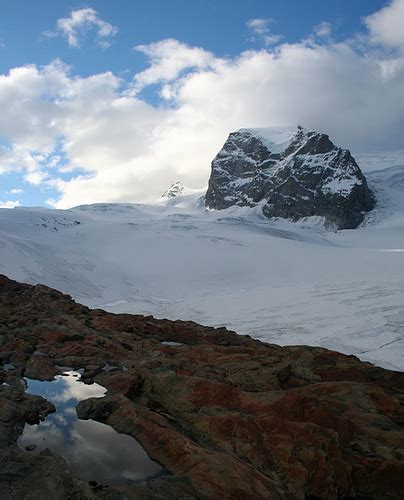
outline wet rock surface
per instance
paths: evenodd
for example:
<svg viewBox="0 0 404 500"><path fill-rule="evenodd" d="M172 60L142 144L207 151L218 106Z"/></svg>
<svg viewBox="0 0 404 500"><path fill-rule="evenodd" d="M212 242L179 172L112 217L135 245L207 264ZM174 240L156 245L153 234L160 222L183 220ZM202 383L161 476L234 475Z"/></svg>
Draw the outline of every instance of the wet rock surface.
<svg viewBox="0 0 404 500"><path fill-rule="evenodd" d="M115 315L76 304L68 297L47 287L19 284L0 275L0 384L0 402L0 499L173 498L336 498L372 498L397 499L402 495L404 472L404 374L382 369L348 356L324 349L304 346L284 347L266 344L225 330L204 327L191 322L161 320L137 315ZM43 398L26 394L21 380L28 373L46 381L51 369L56 375L59 365L84 370L82 380L88 383L95 381L108 389L106 397L83 400L77 407L78 417L95 419L137 439L153 459L159 463L171 474L136 484L122 486L92 485L77 479L66 462L46 450L37 455L18 448L16 442L25 425L42 419L55 408ZM1 370L5 364L12 364L13 370ZM181 345L168 345L161 342L175 342Z"/></svg>

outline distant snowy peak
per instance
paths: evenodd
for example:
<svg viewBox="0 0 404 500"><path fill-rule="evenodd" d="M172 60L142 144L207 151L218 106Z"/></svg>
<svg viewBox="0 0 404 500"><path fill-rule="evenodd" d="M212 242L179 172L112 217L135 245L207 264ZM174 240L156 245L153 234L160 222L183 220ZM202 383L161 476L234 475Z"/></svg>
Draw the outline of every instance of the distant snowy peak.
<svg viewBox="0 0 404 500"><path fill-rule="evenodd" d="M184 186L179 181L175 181L167 191L162 195L160 199L154 201L152 204L156 203L160 206L182 208L195 209L195 208L204 206L204 199L207 187L197 189Z"/></svg>
<svg viewBox="0 0 404 500"><path fill-rule="evenodd" d="M185 189L181 182L180 181L176 181L174 182L173 182L169 189L163 193L162 198L171 198L176 197L183 194Z"/></svg>
<svg viewBox="0 0 404 500"><path fill-rule="evenodd" d="M349 151L335 146L325 134L307 130L299 126L295 127L241 129L230 134L223 147L212 162L212 170L205 202L207 207L217 209L227 208L234 205L245 206L262 205L263 214L268 217L280 217L295 220L312 216L323 217L326 223L341 228L355 228L362 222L365 213L373 208L374 202L365 178Z"/></svg>

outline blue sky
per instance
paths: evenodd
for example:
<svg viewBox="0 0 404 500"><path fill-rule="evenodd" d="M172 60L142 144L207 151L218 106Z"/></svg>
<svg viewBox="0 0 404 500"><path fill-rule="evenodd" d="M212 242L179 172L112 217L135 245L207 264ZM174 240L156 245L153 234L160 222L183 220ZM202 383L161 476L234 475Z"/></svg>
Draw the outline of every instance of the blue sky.
<svg viewBox="0 0 404 500"><path fill-rule="evenodd" d="M404 43L399 21L404 11L404 1L358 0L208 0L90 1L86 2L2 0L0 24L0 104L3 110L0 122L0 206L37 205L66 207L81 203L100 201L137 201L154 197L177 177L192 187L202 187L207 181L210 160L230 131L241 126L269 126L296 123L323 129L344 146L360 150L400 147L399 138L386 125L396 128L402 125L402 110L394 104L404 87L403 65ZM375 101L381 101L380 108L376 108Z"/></svg>
<svg viewBox="0 0 404 500"><path fill-rule="evenodd" d="M345 0L169 0L132 1L134 0L72 2L63 0L51 1L3 0L0 32L5 46L1 52L0 72L7 72L11 67L34 63L41 66L58 57L73 67L80 76L108 70L118 73L125 71L134 72L145 68L146 62L141 55L131 52L133 46L173 37L194 46L200 46L220 56L234 56L246 49L259 47L260 40L252 40L246 24L250 18L273 18L272 30L277 33L281 33L288 42L295 42L311 32L313 27L325 21L335 26L335 36L344 39L365 29L361 18L381 8L386 2L382 0L351 1ZM41 34L55 28L57 19L69 17L71 11L89 7L95 9L101 18L120 29L108 51L102 50L88 37L87 42L79 49L70 48L63 38L47 38Z"/></svg>

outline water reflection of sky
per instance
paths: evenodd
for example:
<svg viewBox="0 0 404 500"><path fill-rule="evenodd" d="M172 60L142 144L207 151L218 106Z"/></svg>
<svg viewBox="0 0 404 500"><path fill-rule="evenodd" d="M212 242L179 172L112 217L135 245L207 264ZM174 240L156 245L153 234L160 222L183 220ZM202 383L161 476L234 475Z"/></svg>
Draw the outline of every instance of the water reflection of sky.
<svg viewBox="0 0 404 500"><path fill-rule="evenodd" d="M55 405L56 413L50 415L38 425L25 425L23 435L19 438L18 443L21 448L32 444L36 444L35 454L48 447L55 453L64 457L79 477L85 480L95 480L101 484L121 484L144 479L162 472L161 467L150 459L144 450L135 439L127 435L118 433L110 426L91 420L78 420L75 408L79 401L93 397L101 397L106 393L106 389L97 384L87 385L80 381L78 372L69 371L63 376L58 376L54 381L44 382L27 379L27 393L41 395Z"/></svg>

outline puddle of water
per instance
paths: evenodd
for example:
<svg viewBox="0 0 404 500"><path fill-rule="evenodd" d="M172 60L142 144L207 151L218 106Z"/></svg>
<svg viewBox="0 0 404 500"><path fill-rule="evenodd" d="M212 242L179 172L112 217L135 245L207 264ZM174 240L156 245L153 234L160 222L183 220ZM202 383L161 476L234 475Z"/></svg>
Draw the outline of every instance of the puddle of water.
<svg viewBox="0 0 404 500"><path fill-rule="evenodd" d="M140 444L130 436L119 433L109 426L92 420L81 420L77 418L76 407L79 401L93 397L103 397L107 390L98 384L86 385L79 380L80 373L76 371L68 371L51 382L26 379L28 393L42 396L55 405L56 412L48 416L44 421L37 425L26 424L24 430L17 443L21 449L34 448L31 453L38 453L46 448L61 456L71 465L77 476L86 481L94 480L101 484L106 485L131 483L162 474L163 470L160 465L152 461Z"/></svg>

